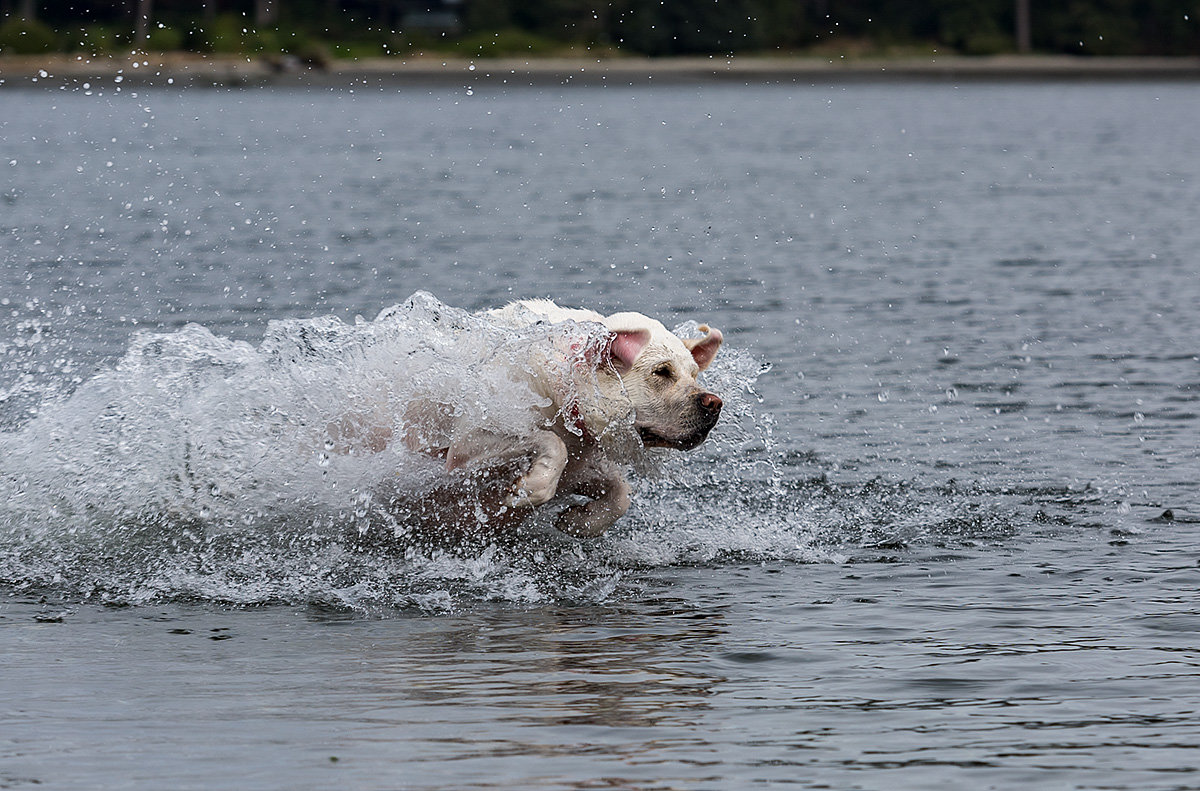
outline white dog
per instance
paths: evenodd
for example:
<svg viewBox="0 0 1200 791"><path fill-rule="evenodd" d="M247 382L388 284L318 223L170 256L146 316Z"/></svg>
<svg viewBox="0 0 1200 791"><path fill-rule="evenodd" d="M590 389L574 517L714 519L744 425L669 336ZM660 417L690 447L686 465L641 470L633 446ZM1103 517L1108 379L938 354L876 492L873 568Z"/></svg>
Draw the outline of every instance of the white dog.
<svg viewBox="0 0 1200 791"><path fill-rule="evenodd" d="M430 504L443 524L464 532L491 531L521 523L536 507L558 497L575 496L576 501L557 515L557 528L576 537L596 537L613 525L630 507L630 489L622 468L631 462L630 445L691 450L702 443L719 419L722 399L698 385L697 375L710 366L723 340L721 332L701 324L702 338L682 340L657 321L637 313L617 313L607 317L590 310L566 309L547 300L519 301L480 316L495 325L521 330L540 324L570 326L592 327L589 349L531 349L527 364L508 372L541 398L539 428L517 434L498 428L460 430L453 417L427 403L409 404L399 423L403 444L411 451L445 458L447 471L466 470L478 486L469 491L451 486ZM391 429L383 429L363 438L370 450L381 451L393 440ZM479 495L484 488L493 493L490 498Z"/></svg>
<svg viewBox="0 0 1200 791"><path fill-rule="evenodd" d="M551 375L534 375L535 390L551 402L548 428L522 439L533 452L532 463L506 504L517 509L537 506L559 495L581 495L592 500L571 506L560 514L555 525L570 536L589 537L601 534L629 510L630 487L605 444L599 441L613 419L632 417L632 425L645 446L689 450L701 444L719 419L722 399L698 386L697 375L711 364L724 338L718 330L702 325L703 339L681 340L659 322L636 312L617 313L606 317L593 311L563 308L545 299L515 303L488 314L494 321L515 327L537 322L592 322L604 325L612 334L606 351L596 362L595 400L579 397L578 403L564 404ZM471 461L471 447L452 448L447 462L451 467Z"/></svg>

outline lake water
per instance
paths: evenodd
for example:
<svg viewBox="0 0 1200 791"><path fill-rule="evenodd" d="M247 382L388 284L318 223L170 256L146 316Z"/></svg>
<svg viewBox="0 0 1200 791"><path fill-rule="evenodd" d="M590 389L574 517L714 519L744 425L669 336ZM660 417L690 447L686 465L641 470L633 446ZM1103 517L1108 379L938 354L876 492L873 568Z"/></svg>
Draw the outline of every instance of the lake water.
<svg viewBox="0 0 1200 791"><path fill-rule="evenodd" d="M86 89L0 93L0 381L0 788L111 789L459 789L998 788L1179 789L1200 787L1200 253L1200 102L1193 84L922 84L205 91L129 90L103 79ZM526 296L720 326L728 342L709 378L730 406L708 444L642 475L631 513L602 539L575 542L542 525L496 546L356 545L343 537L362 521L385 519L362 482L413 481L384 458L368 468L343 465L278 438L378 372L357 357L273 363L301 331L376 332L375 314L419 291L471 312Z"/></svg>

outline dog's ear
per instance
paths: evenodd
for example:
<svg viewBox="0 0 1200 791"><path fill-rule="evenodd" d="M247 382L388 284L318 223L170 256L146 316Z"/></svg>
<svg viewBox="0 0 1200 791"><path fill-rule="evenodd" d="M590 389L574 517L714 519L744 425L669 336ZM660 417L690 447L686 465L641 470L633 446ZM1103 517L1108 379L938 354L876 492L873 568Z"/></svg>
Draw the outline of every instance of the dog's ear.
<svg viewBox="0 0 1200 791"><path fill-rule="evenodd" d="M700 325L698 329L707 334L702 338L684 340L684 345L688 348L700 370L703 371L709 367L723 341L723 334L718 330L705 325Z"/></svg>
<svg viewBox="0 0 1200 791"><path fill-rule="evenodd" d="M617 331L613 333L613 338L608 347L608 359L619 374L627 373L632 367L637 356L650 341L650 331L644 328L625 331Z"/></svg>

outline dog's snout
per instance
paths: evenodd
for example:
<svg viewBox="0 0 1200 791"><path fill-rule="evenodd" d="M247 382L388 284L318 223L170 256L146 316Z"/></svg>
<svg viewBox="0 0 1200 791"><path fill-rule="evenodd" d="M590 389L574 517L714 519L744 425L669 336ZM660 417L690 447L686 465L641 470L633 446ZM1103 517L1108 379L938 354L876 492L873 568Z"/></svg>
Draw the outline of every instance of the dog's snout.
<svg viewBox="0 0 1200 791"><path fill-rule="evenodd" d="M700 410L705 413L711 415L717 415L720 411L723 405L722 401L719 397L712 393L704 392L697 396L697 404Z"/></svg>

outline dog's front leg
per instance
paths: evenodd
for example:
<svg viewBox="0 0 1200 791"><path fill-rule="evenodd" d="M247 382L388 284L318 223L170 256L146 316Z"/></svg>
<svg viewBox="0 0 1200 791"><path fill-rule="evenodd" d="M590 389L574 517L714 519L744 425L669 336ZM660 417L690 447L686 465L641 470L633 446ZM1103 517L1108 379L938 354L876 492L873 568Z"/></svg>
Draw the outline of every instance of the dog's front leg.
<svg viewBox="0 0 1200 791"><path fill-rule="evenodd" d="M554 497L562 474L567 464L568 454L564 441L551 431L539 430L528 437L519 439L486 431L471 431L455 438L447 453L447 469L452 470L463 468L494 468L517 462L521 457L531 458L528 470L516 482L511 493L505 499L503 504L511 508L534 507L545 503Z"/></svg>
<svg viewBox="0 0 1200 791"><path fill-rule="evenodd" d="M580 538L589 538L601 535L629 510L631 502L629 484L616 468L606 465L597 471L598 475L587 478L575 487L574 493L592 498L590 502L571 506L558 515L556 528L569 535Z"/></svg>
<svg viewBox="0 0 1200 791"><path fill-rule="evenodd" d="M568 460L568 452L563 440L551 431L539 430L531 439L535 454L529 469L523 477L517 481L514 492L507 498L506 504L512 507L533 507L546 503L555 496L559 482Z"/></svg>

